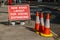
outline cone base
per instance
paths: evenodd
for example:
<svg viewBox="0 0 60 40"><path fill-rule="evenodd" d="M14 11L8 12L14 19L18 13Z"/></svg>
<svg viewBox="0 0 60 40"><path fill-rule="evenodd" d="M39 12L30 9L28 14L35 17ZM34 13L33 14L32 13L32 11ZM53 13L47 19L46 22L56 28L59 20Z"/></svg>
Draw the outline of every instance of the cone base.
<svg viewBox="0 0 60 40"><path fill-rule="evenodd" d="M41 36L48 37L52 37L54 35L51 33L48 35L41 33L40 34Z"/></svg>
<svg viewBox="0 0 60 40"><path fill-rule="evenodd" d="M34 32L37 34L39 34L39 32Z"/></svg>

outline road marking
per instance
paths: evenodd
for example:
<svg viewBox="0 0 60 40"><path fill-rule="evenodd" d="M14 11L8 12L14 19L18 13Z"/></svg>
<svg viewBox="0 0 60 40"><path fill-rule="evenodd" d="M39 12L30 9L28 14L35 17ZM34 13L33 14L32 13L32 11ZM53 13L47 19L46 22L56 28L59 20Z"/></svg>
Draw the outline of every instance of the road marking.
<svg viewBox="0 0 60 40"><path fill-rule="evenodd" d="M59 36L57 34L52 31L51 31L55 36Z"/></svg>

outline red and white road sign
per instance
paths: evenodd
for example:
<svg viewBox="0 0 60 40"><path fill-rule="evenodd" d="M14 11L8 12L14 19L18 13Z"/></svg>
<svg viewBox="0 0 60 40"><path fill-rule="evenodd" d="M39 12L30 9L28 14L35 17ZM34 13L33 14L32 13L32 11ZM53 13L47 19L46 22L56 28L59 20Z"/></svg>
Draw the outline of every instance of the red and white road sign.
<svg viewBox="0 0 60 40"><path fill-rule="evenodd" d="M15 6L8 6L9 19L10 20L29 20L30 18L30 9L29 5L19 5Z"/></svg>

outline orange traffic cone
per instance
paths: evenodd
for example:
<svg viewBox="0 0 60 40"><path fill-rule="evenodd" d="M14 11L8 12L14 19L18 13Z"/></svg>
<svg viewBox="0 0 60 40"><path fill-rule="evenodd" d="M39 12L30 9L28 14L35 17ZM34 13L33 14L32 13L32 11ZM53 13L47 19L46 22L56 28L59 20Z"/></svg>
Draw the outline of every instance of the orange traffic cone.
<svg viewBox="0 0 60 40"><path fill-rule="evenodd" d="M39 15L37 11L36 12L36 17L35 28L37 34L39 34L40 23L39 19Z"/></svg>
<svg viewBox="0 0 60 40"><path fill-rule="evenodd" d="M54 36L53 35L50 31L50 14L48 12L46 19L46 23L45 27L44 32L41 33L41 36L50 37Z"/></svg>
<svg viewBox="0 0 60 40"><path fill-rule="evenodd" d="M41 23L41 32L45 31L44 30L44 21L43 17L43 13L42 11L40 15Z"/></svg>

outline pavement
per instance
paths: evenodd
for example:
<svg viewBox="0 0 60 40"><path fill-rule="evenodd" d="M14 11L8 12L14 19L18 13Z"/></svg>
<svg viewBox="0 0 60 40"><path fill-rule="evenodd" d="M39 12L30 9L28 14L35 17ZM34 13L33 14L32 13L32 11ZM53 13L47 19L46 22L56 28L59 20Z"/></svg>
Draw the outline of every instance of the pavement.
<svg viewBox="0 0 60 40"><path fill-rule="evenodd" d="M35 21L31 21L31 25L30 23L26 21L25 23L27 24L23 25L17 24L15 26L11 25L8 25L8 16L6 15L9 15L5 13L1 13L0 18L1 18L0 21L0 40L54 40L54 38L53 37L47 38L41 36L35 33L33 29L34 29L35 25Z"/></svg>
<svg viewBox="0 0 60 40"><path fill-rule="evenodd" d="M0 18L3 18L3 19L0 19L0 40L57 40L57 39L60 40L58 36L54 36L54 37L49 37L50 38L43 37L35 33L33 29L35 28L35 21L33 21L31 20L31 24L29 22L26 21L25 23L26 23L25 25L16 24L15 26L9 25L7 23L8 21L7 17L3 17L3 15L5 16L5 15L7 15L7 14L2 14L2 16L0 15L1 17ZM60 25L57 24L51 24L51 30L55 33L54 35L57 34L57 35L59 34L60 35L60 33L57 34L57 31L59 32L60 29ZM55 31L54 29L56 29ZM4 19L4 18L6 18ZM57 27L55 28L55 27ZM56 29L56 28L58 28ZM6 19L6 20L5 20ZM58 29L58 30L57 30Z"/></svg>
<svg viewBox="0 0 60 40"><path fill-rule="evenodd" d="M8 12L6 11L8 11L6 6L4 7L0 7L1 11L0 9L0 40L60 40L60 24L55 23L51 23L51 30L54 35L53 37L48 37L50 38L43 37L35 33L33 29L35 28L35 19L34 21L35 16L32 16L32 18L31 23L30 23L26 21L26 24L24 25L16 24L15 26L9 25L8 24ZM34 18L33 19L33 17L34 17Z"/></svg>
<svg viewBox="0 0 60 40"><path fill-rule="evenodd" d="M27 25L23 26L19 25L11 26L12 25L9 26L1 24L0 23L1 28L0 26L0 40L54 40L52 37L48 38L42 37L31 30L32 29L34 29L32 27L34 26L25 26Z"/></svg>

